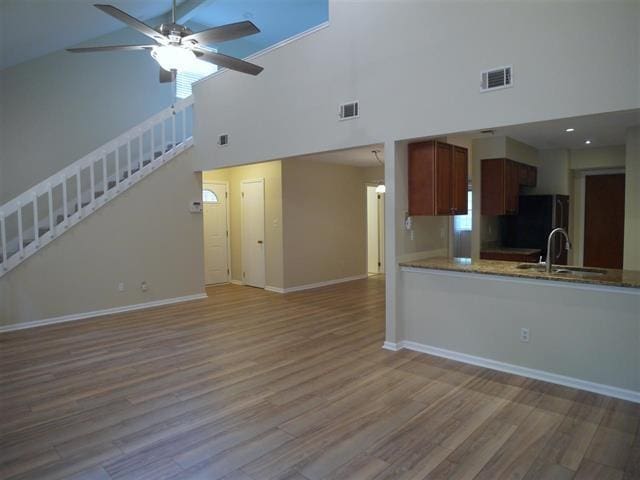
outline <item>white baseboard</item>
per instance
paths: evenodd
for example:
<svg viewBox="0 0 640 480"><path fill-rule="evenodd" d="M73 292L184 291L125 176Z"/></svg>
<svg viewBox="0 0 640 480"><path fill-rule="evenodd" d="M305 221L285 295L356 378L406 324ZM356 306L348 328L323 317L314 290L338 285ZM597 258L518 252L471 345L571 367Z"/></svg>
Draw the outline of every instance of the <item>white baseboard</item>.
<svg viewBox="0 0 640 480"><path fill-rule="evenodd" d="M230 281L231 284L238 285L244 285L244 282L238 280L232 279Z"/></svg>
<svg viewBox="0 0 640 480"><path fill-rule="evenodd" d="M482 367L503 372L535 379L617 398L633 402L640 403L640 392L588 381L540 370L515 365L440 348L405 340L397 343L385 342L383 348L394 350L407 349Z"/></svg>
<svg viewBox="0 0 640 480"><path fill-rule="evenodd" d="M269 286L265 286L264 290L277 293L285 293L285 289L278 287Z"/></svg>
<svg viewBox="0 0 640 480"><path fill-rule="evenodd" d="M265 289L271 291L279 293L288 293L312 289L333 285L368 278L369 274L362 274L360 275L353 276L310 284L309 284L285 288L273 287L265 287Z"/></svg>
<svg viewBox="0 0 640 480"><path fill-rule="evenodd" d="M411 253L406 254L398 256L397 261L399 263L412 261L429 258L438 257L448 257L448 249L444 248L442 249L430 250Z"/></svg>
<svg viewBox="0 0 640 480"><path fill-rule="evenodd" d="M87 312L67 315L45 319L21 323L13 325L0 326L0 333L25 329L85 319L107 315L145 309L160 306L190 301L207 298L207 293L196 294L152 301L144 303Z"/></svg>
<svg viewBox="0 0 640 480"><path fill-rule="evenodd" d="M403 348L397 343L385 341L383 344L382 348L387 350L394 351L398 351Z"/></svg>

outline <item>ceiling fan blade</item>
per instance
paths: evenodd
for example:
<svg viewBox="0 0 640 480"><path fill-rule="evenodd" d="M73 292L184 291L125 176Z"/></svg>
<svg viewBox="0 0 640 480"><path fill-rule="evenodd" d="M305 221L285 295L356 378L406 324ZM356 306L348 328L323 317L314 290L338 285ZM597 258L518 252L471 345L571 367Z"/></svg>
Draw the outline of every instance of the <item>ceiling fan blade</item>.
<svg viewBox="0 0 640 480"><path fill-rule="evenodd" d="M160 68L159 79L160 83L170 83L174 81L175 81L176 76L176 72L175 70L167 71L162 68Z"/></svg>
<svg viewBox="0 0 640 480"><path fill-rule="evenodd" d="M237 58L218 53L201 50L194 50L199 59L212 63L221 67L252 75L258 75L263 69L263 67L241 60Z"/></svg>
<svg viewBox="0 0 640 480"><path fill-rule="evenodd" d="M65 49L68 51L74 53L94 52L111 51L130 51L149 50L155 47L155 45L115 45L113 46L101 46L91 47L71 48Z"/></svg>
<svg viewBox="0 0 640 480"><path fill-rule="evenodd" d="M215 44L259 33L260 31L251 21L243 21L209 29L189 35L183 38L183 42L188 41L194 41L201 44Z"/></svg>
<svg viewBox="0 0 640 480"><path fill-rule="evenodd" d="M109 15L137 30L147 36L160 43L167 43L166 37L156 30L137 19L129 15L125 12L111 5L101 4L95 4L94 6Z"/></svg>

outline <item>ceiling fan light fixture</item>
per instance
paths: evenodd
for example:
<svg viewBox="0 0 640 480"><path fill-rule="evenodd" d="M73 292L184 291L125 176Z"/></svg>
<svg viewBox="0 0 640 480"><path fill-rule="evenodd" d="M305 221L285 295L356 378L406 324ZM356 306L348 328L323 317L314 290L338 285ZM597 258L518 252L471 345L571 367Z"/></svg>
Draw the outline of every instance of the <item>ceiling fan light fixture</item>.
<svg viewBox="0 0 640 480"><path fill-rule="evenodd" d="M159 64L164 70L169 71L173 70L180 71L188 70L195 61L196 59L196 55L192 50L172 45L156 46L151 50L151 55Z"/></svg>

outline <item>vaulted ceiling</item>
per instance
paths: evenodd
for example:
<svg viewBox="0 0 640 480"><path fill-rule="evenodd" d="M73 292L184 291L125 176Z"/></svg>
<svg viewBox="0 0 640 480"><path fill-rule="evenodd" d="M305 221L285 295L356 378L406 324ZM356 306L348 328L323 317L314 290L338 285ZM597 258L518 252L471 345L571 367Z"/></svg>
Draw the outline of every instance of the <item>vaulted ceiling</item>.
<svg viewBox="0 0 640 480"><path fill-rule="evenodd" d="M122 24L101 12L93 6L96 0L0 0L0 70L68 47L88 42L98 37L123 29ZM276 43L328 20L328 0L178 0L178 7L189 8L188 20L191 26L205 28L250 19L261 29L261 33L252 37L222 45L219 50L241 56L246 56ZM100 0L100 3L109 3L136 17L153 24L170 11L172 0Z"/></svg>

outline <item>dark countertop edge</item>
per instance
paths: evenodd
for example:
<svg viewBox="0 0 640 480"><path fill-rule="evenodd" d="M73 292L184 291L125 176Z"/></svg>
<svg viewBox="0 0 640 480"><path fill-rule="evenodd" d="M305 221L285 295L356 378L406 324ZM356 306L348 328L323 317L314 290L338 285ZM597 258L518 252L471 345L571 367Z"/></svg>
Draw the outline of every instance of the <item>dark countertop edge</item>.
<svg viewBox="0 0 640 480"><path fill-rule="evenodd" d="M561 282L573 284L619 288L625 289L640 290L640 284L634 284L621 281L616 281L601 279L586 279L582 277L549 276L545 275L527 274L521 274L517 272L507 271L489 271L455 266L437 265L433 264L429 265L418 265L413 262L399 262L400 267L417 269L446 271L464 274L470 274L508 277L529 280L555 282ZM428 262L429 258L418 262ZM503 262L506 263L519 263L517 262Z"/></svg>

